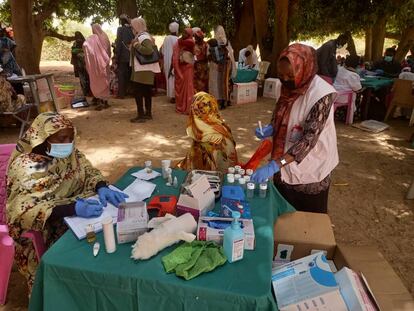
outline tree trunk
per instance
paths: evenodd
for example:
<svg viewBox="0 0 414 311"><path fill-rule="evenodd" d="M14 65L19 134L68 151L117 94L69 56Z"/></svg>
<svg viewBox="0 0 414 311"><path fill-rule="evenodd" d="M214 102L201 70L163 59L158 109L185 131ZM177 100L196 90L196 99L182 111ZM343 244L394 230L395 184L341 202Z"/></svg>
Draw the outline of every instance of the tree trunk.
<svg viewBox="0 0 414 311"><path fill-rule="evenodd" d="M402 32L401 41L399 42L397 52L395 58L398 62L401 62L405 57L414 43L414 26L412 26L407 28Z"/></svg>
<svg viewBox="0 0 414 311"><path fill-rule="evenodd" d="M137 17L137 10L138 12L137 1L135 0L117 0L117 4L116 11L118 17L122 14L127 14L130 18L134 18Z"/></svg>
<svg viewBox="0 0 414 311"><path fill-rule="evenodd" d="M11 9L11 13L14 36L17 45L16 52L17 63L25 70L27 74L33 74L40 73L39 65L41 56L41 53L44 36L42 29L42 22L37 21L32 14L33 0L10 0Z"/></svg>
<svg viewBox="0 0 414 311"><path fill-rule="evenodd" d="M289 9L289 0L274 0L275 4L275 25L273 45L272 52L272 59L277 60L282 50L288 46L290 40L288 31ZM277 69L277 63L278 62L274 61L271 68L271 75L276 77Z"/></svg>
<svg viewBox="0 0 414 311"><path fill-rule="evenodd" d="M381 59L383 55L385 36L386 32L386 28L387 16L382 16L377 19L377 20L375 24L373 25L372 30L372 61L376 61Z"/></svg>
<svg viewBox="0 0 414 311"><path fill-rule="evenodd" d="M260 54L262 61L271 61L272 52L271 49L268 49L265 43L265 39L268 35L268 18L269 20L268 12L269 8L268 7L268 0L255 0L253 3L254 14L255 24L255 30L257 42L259 46Z"/></svg>
<svg viewBox="0 0 414 311"><path fill-rule="evenodd" d="M255 25L254 16L252 13L253 9L253 0L246 0L241 8L241 12L239 21L237 22L235 34L231 41L232 46L234 51L234 55L236 60L238 59L238 54L240 50L250 44L255 46L257 42L256 39L255 30L254 23Z"/></svg>
<svg viewBox="0 0 414 311"><path fill-rule="evenodd" d="M347 49L351 56L357 56L357 54L354 40L350 31L347 31L345 34L348 36Z"/></svg>
<svg viewBox="0 0 414 311"><path fill-rule="evenodd" d="M365 33L365 50L364 61L371 61L372 59L372 28L366 28Z"/></svg>

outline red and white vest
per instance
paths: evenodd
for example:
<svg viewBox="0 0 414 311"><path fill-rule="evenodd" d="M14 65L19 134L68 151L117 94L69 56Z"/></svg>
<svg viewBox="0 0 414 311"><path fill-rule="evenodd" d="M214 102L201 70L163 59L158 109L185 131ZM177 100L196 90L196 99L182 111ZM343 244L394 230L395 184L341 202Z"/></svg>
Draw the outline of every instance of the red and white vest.
<svg viewBox="0 0 414 311"><path fill-rule="evenodd" d="M329 175L339 162L336 133L334 121L334 108L332 104L326 124L319 136L317 143L300 163L293 162L285 166L281 169L281 178L283 182L293 185L315 183L321 181ZM301 136L298 133L298 129L303 128L307 116L316 102L325 96L332 93L336 93L334 88L317 75L316 75L312 81L306 93L298 98L293 105L290 115L285 147L285 153L289 150Z"/></svg>

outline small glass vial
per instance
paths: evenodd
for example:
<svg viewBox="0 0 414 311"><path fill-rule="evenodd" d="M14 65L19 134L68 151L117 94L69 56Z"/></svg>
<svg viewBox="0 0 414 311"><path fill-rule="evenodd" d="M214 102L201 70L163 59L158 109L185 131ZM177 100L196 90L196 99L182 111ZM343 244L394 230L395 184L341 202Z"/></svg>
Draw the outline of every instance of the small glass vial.
<svg viewBox="0 0 414 311"><path fill-rule="evenodd" d="M251 169L246 169L246 175L251 176L253 175L254 171Z"/></svg>
<svg viewBox="0 0 414 311"><path fill-rule="evenodd" d="M245 179L246 183L250 182L251 178L251 176L247 175L246 174L243 178Z"/></svg>
<svg viewBox="0 0 414 311"><path fill-rule="evenodd" d="M261 183L259 186L259 197L262 198L266 198L268 185L266 184L268 183Z"/></svg>
<svg viewBox="0 0 414 311"><path fill-rule="evenodd" d="M227 174L227 181L229 184L233 184L235 182L235 178L234 174Z"/></svg>
<svg viewBox="0 0 414 311"><path fill-rule="evenodd" d="M144 163L145 165L146 173L151 174L152 172L152 161L145 161Z"/></svg>
<svg viewBox="0 0 414 311"><path fill-rule="evenodd" d="M247 184L246 197L249 198L253 198L254 196L255 184L250 182L248 183Z"/></svg>
<svg viewBox="0 0 414 311"><path fill-rule="evenodd" d="M246 183L245 179L241 177L241 178L238 179L239 186L243 188L244 189L246 189Z"/></svg>
<svg viewBox="0 0 414 311"><path fill-rule="evenodd" d="M87 242L91 244L95 242L96 238L96 235L94 229L94 225L92 224L90 224L86 226L86 236Z"/></svg>
<svg viewBox="0 0 414 311"><path fill-rule="evenodd" d="M239 172L240 175L244 176L245 174L245 170L244 169L240 169Z"/></svg>
<svg viewBox="0 0 414 311"><path fill-rule="evenodd" d="M231 174L235 174L235 168L233 167L229 167L228 169L228 173Z"/></svg>
<svg viewBox="0 0 414 311"><path fill-rule="evenodd" d="M235 174L234 177L235 181L238 181L242 176L239 174Z"/></svg>
<svg viewBox="0 0 414 311"><path fill-rule="evenodd" d="M240 174L240 170L242 169L240 165L239 167L238 165L233 168L235 168L235 172L236 174Z"/></svg>

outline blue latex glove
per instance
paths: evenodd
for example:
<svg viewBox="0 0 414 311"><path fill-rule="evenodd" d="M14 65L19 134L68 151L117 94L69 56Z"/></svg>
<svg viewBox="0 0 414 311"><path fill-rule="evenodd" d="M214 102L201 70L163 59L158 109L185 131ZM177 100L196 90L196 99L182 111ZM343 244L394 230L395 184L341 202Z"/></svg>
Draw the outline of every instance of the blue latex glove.
<svg viewBox="0 0 414 311"><path fill-rule="evenodd" d="M380 69L376 69L375 72L377 75L383 75L384 74L384 70Z"/></svg>
<svg viewBox="0 0 414 311"><path fill-rule="evenodd" d="M256 183L260 183L265 182L266 179L273 177L273 175L280 171L279 167L274 160L272 160L266 165L256 170L252 176L251 180L255 182Z"/></svg>
<svg viewBox="0 0 414 311"><path fill-rule="evenodd" d="M129 197L127 194L109 189L108 187L102 187L98 189L98 191L99 199L103 206L106 207L108 202L117 207L120 203L125 202L125 198Z"/></svg>
<svg viewBox="0 0 414 311"><path fill-rule="evenodd" d="M260 129L259 127L256 128L255 133L256 137L260 139L264 139L273 135L274 130L272 125L268 124L270 125L267 125L262 128L263 130L263 135L261 134Z"/></svg>
<svg viewBox="0 0 414 311"><path fill-rule="evenodd" d="M85 218L97 217L101 215L103 211L103 207L101 203L99 201L91 199L77 199L75 205L75 211L77 216Z"/></svg>

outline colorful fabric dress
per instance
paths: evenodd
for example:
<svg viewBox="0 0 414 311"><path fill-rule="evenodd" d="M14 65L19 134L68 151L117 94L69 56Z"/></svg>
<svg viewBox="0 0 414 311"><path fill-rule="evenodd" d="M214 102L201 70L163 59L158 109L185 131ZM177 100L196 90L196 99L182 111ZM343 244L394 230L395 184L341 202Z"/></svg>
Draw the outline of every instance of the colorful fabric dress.
<svg viewBox="0 0 414 311"><path fill-rule="evenodd" d="M48 221L54 207L68 204L75 201L77 197L88 197L94 194L95 187L97 183L104 180L102 175L98 169L94 168L81 152L75 148L70 157L61 159L36 154L32 152L33 148L40 145L50 136L62 129L73 128L71 121L62 115L48 112L39 115L25 134L22 139L18 141L16 149L13 153L9 162L7 181L7 220L10 234L14 240L16 249L15 258L19 271L26 277L30 293L38 263L33 245L30 240L21 237L21 234L28 230L35 230L41 232L46 246L48 247L52 244L65 232L67 228L61 219Z"/></svg>
<svg viewBox="0 0 414 311"><path fill-rule="evenodd" d="M207 56L208 44L204 41L202 41L202 44L195 44L194 51L195 56L196 60L194 66L194 84L195 92L208 92L209 72Z"/></svg>
<svg viewBox="0 0 414 311"><path fill-rule="evenodd" d="M22 107L25 103L25 99L24 95L19 94L15 94L15 92L11 84L6 80L5 76L0 76L0 112L13 112L17 110Z"/></svg>
<svg viewBox="0 0 414 311"><path fill-rule="evenodd" d="M225 172L227 168L236 165L238 162L236 148L236 144L233 138L231 131L219 114L218 105L216 99L208 93L200 92L195 95L190 111L189 122L187 129L187 135L193 140L191 148L188 154L183 160L179 162L177 166L186 170L200 169L205 170L215 170Z"/></svg>

